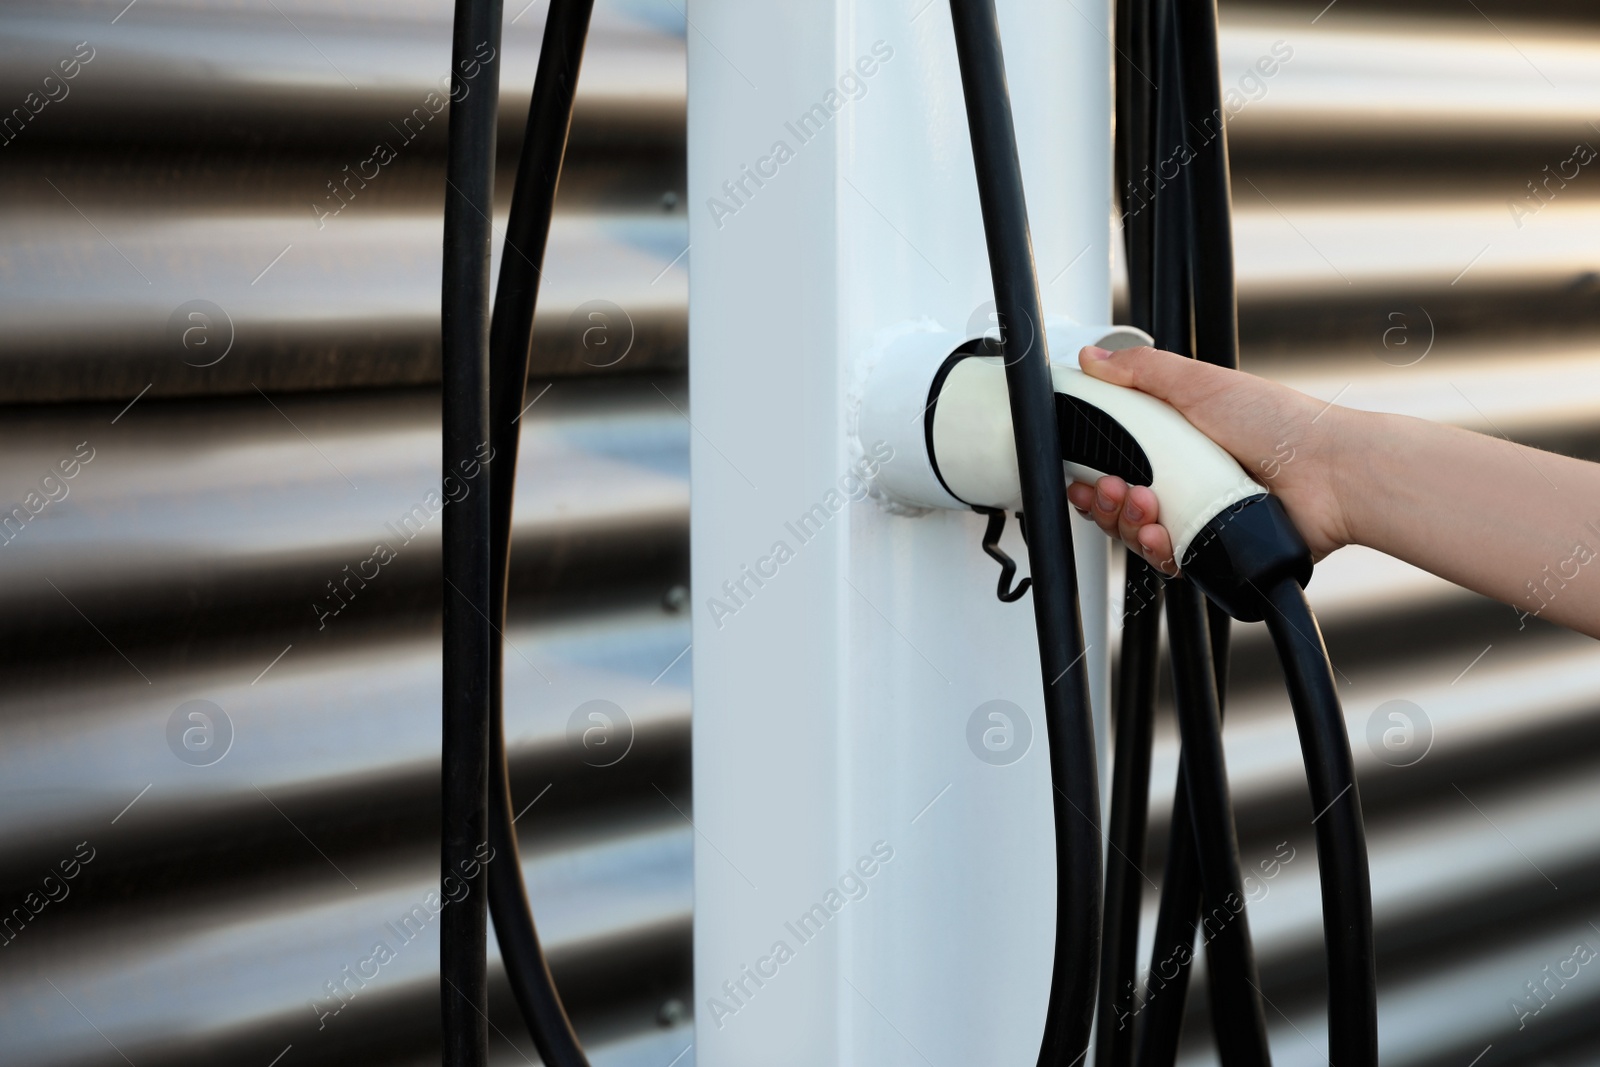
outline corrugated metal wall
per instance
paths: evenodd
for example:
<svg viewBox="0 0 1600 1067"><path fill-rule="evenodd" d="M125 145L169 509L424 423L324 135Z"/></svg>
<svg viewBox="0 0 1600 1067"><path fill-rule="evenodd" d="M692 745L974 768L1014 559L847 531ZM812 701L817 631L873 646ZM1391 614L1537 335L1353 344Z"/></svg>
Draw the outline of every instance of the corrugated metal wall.
<svg viewBox="0 0 1600 1067"><path fill-rule="evenodd" d="M0 748L0 1064L406 1064L436 1062L435 932L425 895L436 876L438 510L472 483L439 484L437 291L444 138L437 91L448 62L446 2L11 3L0 16L0 401L0 597L8 619ZM602 1064L666 1066L690 1046L687 533L683 15L671 0L616 0L598 14L543 290L519 485L508 713L527 872L561 985ZM1232 98L1245 363L1330 399L1420 413L1595 457L1600 384L1589 321L1600 290L1600 187L1591 167L1521 198L1600 133L1600 29L1584 6L1425 3L1402 8L1342 0L1225 10L1224 79ZM1312 588L1341 677L1368 805L1382 972L1385 1063L1424 1064L1574 1063L1596 1035L1600 968L1529 993L1583 943L1600 949L1600 788L1589 783L1600 749L1600 654L1592 645L1353 548L1324 563ZM1254 865L1288 853L1252 912L1279 1063L1320 1063L1316 879L1292 729L1262 635L1241 629L1228 734L1245 856ZM515 159L543 8L508 4L502 160ZM617 762L573 742L572 713L595 698L626 709ZM532 1052L501 981L492 990L498 1064ZM1381 741L1420 707L1433 743L1419 763ZM1166 806L1175 754L1169 731L1158 754L1157 810Z"/></svg>
<svg viewBox="0 0 1600 1067"><path fill-rule="evenodd" d="M6 9L0 100L17 101L80 51L75 78L2 148L0 383L12 406L0 422L4 501L21 503L60 460L93 454L0 549L9 652L0 731L0 892L9 911L80 846L94 857L0 949L0 1063L24 1065L333 1064L437 1064L437 931L426 893L437 884L439 511L476 485L440 481L437 403L439 259L450 4L140 1L133 6L53 3ZM691 840L688 812L687 425L684 419L686 316L682 15L659 3L611 5L598 14L542 294L518 499L507 723L522 818L526 870L563 990L603 1064L666 1064L689 1044ZM539 45L543 7L508 6L501 159L514 164ZM569 740L568 713L597 697L627 708L632 749L613 767ZM498 1063L533 1053L497 970L492 996ZM214 747L179 707L198 699L223 711Z"/></svg>

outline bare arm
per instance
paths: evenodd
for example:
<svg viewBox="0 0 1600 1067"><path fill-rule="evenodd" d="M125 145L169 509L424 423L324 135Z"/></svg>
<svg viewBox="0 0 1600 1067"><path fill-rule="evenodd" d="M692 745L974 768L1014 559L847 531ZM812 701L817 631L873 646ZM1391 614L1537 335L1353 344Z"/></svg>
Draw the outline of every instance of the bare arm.
<svg viewBox="0 0 1600 1067"><path fill-rule="evenodd" d="M1405 416L1369 413L1330 405L1263 379L1147 348L1110 353L1085 348L1079 359L1087 374L1140 389L1170 402L1279 496L1318 560L1345 544L1364 544L1533 615L1600 638L1600 564L1592 566L1600 552L1600 465ZM1170 539L1159 521L1159 503L1151 491L1109 476L1091 487L1078 482L1068 489L1072 504L1168 574L1175 573Z"/></svg>

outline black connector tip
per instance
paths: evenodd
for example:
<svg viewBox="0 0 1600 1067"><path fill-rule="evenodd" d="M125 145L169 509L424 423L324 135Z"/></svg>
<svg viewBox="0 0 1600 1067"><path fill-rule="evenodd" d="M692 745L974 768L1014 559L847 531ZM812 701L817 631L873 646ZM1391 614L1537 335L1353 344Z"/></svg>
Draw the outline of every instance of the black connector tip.
<svg viewBox="0 0 1600 1067"><path fill-rule="evenodd" d="M1314 567L1309 549L1277 498L1264 492L1241 501L1215 516L1192 541L1185 559L1179 563L1184 574L1234 619L1244 622L1262 621L1269 609L1267 594L1279 582L1290 578L1303 588L1308 584Z"/></svg>

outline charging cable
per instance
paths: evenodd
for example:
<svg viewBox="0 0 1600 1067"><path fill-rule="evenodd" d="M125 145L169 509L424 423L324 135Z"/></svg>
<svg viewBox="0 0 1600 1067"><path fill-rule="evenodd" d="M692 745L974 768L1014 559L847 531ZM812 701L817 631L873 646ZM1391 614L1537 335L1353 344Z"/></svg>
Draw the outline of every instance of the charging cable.
<svg viewBox="0 0 1600 1067"><path fill-rule="evenodd" d="M1156 944L1193 945L1200 903L1243 897L1220 733L1228 616L1267 623L1287 673L1316 815L1329 974L1330 1060L1334 1067L1376 1065L1376 1020L1370 896L1364 834L1349 745L1321 636L1300 589L1310 577L1310 555L1280 505L1165 404L1049 363L994 0L950 0L1002 344L999 362L959 350L939 370L926 407L926 450L945 505L1025 513L1052 776L1058 890L1054 966L1039 1064L1060 1067L1086 1054L1094 1012L1102 912L1097 769L1062 465L1080 479L1113 472L1156 489L1186 578L1167 589L1183 753ZM503 717L503 649L488 631L505 627L516 457L538 283L593 0L555 1L548 17L507 233L491 332L487 317L497 71L452 106L444 262L444 458L447 470L473 462L485 441L496 463L488 492L445 518L444 874L467 881L470 895L442 920L441 961L446 1065L480 1067L486 1059L486 896L514 994L543 1060L552 1067L588 1067L544 959L522 880L510 800ZM1226 155L1219 141L1128 233L1134 316L1171 347L1232 366L1237 360ZM1143 847L1158 628L1145 586L1125 620L1112 835L1130 849L1107 875L1108 989L1100 1013L1108 1066L1163 1067L1175 1058L1183 989L1160 999L1136 1042L1106 1032L1124 1017L1138 931L1138 888L1128 870ZM1122 0L1133 54L1157 58L1167 96L1137 89L1119 109L1131 122L1117 158L1125 179L1155 161L1151 145L1175 144L1218 95L1214 67L1184 60L1179 49L1215 56L1214 0ZM1245 915L1228 912L1210 945L1213 1017L1225 1063L1265 1066L1269 1060ZM457 70L487 41L499 55L500 5L489 0L458 0L453 44ZM995 489L983 464L1010 449L1012 487ZM1154 572L1130 557L1129 588ZM497 862L473 865L486 840Z"/></svg>
<svg viewBox="0 0 1600 1067"><path fill-rule="evenodd" d="M442 877L446 884L465 883L467 893L442 913L440 921L440 993L445 1067L483 1067L487 1058L486 877L481 849L488 839L488 808L490 632L490 512L486 494L472 494L444 512L443 524L443 594L441 788ZM491 231L502 9L498 0L457 0L453 23L451 116L449 126L442 271L442 460L445 473L472 470L489 438L489 331ZM478 59L483 45L490 47L490 60ZM469 68L481 75L467 86Z"/></svg>
<svg viewBox="0 0 1600 1067"><path fill-rule="evenodd" d="M1376 1063L1376 1001L1367 859L1349 745L1321 638L1300 590L1310 573L1309 555L1280 509L1237 511L1245 526L1229 531L1217 526L1211 539L1201 538L1183 568L1213 597L1211 632L1225 640L1227 623L1216 607L1244 620L1265 618L1285 665L1315 808L1328 959L1330 1058L1335 1067ZM1216 71L1217 39L1214 0L1172 0L1155 28L1162 84L1177 88L1178 103L1169 90L1158 106L1156 155L1177 148L1191 129L1208 137L1176 181L1188 249L1187 268L1194 340L1200 357L1225 366L1238 366L1228 165ZM1243 912L1211 941L1213 1022L1224 1062L1264 1062L1265 1041L1252 1039L1260 1030L1260 992L1250 957L1228 961L1248 935ZM1161 914L1169 929L1195 910L1196 881L1189 866L1205 859L1195 849L1171 849ZM1137 1058L1141 1066L1173 1063L1182 1002L1181 989L1148 1018ZM1155 272L1172 276L1174 263L1162 247L1179 243L1167 237L1173 189L1157 192ZM1167 333L1188 339L1189 311L1180 299L1168 307ZM1175 847L1183 835L1181 791L1172 821ZM1178 688L1181 715L1184 695L1193 700L1199 690L1193 683ZM1173 625L1175 666L1184 633ZM1183 773L1192 773L1187 735ZM1215 914L1214 890L1208 890L1208 912ZM1192 942L1193 921L1187 918L1184 932ZM1187 637L1199 626L1191 611Z"/></svg>
<svg viewBox="0 0 1600 1067"><path fill-rule="evenodd" d="M1056 404L994 0L951 0L951 10L1004 357L1004 373L1028 537L1027 545L1041 665L1052 782L1058 888L1054 963L1045 1025L1038 1062L1043 1067L1058 1067L1077 1062L1087 1050L1093 1018L1101 917L1101 855L1098 778L1075 569L1060 456ZM1018 350L1018 340L1033 338L1026 349Z"/></svg>
<svg viewBox="0 0 1600 1067"><path fill-rule="evenodd" d="M1095 1058L1096 1067L1132 1067L1137 1033L1141 1029L1137 957L1145 875L1140 867L1146 848L1154 710L1158 680L1163 577L1135 551L1124 548L1125 569L1120 650L1113 695L1113 777L1110 798L1103 934ZM1146 71L1153 70L1150 25L1152 0L1118 0L1115 12L1116 53L1122 60L1115 65L1115 170L1127 268L1129 323L1147 333L1153 332L1151 279L1154 248L1153 213L1139 197L1134 183L1149 171L1154 101Z"/></svg>
<svg viewBox="0 0 1600 1067"><path fill-rule="evenodd" d="M1168 589L1169 628L1182 747L1152 969L1165 983L1146 1020L1137 1059L1141 1067L1171 1063L1176 1055L1198 920L1204 907L1212 1028L1223 1062L1249 1067L1271 1063L1241 880L1237 842L1219 732L1225 692L1230 620L1213 604L1205 603L1187 580L1179 578ZM1150 190L1154 217L1154 251L1151 257L1155 337L1166 349L1230 366L1237 364L1230 221L1225 148L1218 129L1215 140L1168 181ZM1142 27L1155 35L1153 49L1160 86L1154 111L1154 143L1144 146L1147 161L1173 157L1209 97L1216 96L1214 10L1210 0L1157 0L1154 18ZM1210 47L1194 23L1211 22ZM1171 962L1178 969L1169 982L1162 967Z"/></svg>
<svg viewBox="0 0 1600 1067"><path fill-rule="evenodd" d="M515 999L545 1067L588 1067L588 1062L567 1015L543 953L522 874L514 821L504 724L504 629L506 625L515 480L536 302L554 202L568 138L578 77L594 0L553 0L548 12L502 252L490 339L490 438L493 460L489 482L492 581L490 614L496 628L490 672L489 839L495 853L488 874L489 903L505 969Z"/></svg>

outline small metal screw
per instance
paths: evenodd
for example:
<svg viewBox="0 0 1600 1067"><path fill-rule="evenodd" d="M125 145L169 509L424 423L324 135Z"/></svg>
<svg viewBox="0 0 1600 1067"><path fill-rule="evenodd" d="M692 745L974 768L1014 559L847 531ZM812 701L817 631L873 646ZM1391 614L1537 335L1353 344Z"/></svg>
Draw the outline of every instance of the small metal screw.
<svg viewBox="0 0 1600 1067"><path fill-rule="evenodd" d="M689 1010L682 1000L677 998L670 998L663 1002L658 1011L657 1018L658 1024L664 1028L672 1028L689 1021Z"/></svg>

